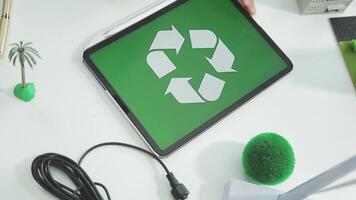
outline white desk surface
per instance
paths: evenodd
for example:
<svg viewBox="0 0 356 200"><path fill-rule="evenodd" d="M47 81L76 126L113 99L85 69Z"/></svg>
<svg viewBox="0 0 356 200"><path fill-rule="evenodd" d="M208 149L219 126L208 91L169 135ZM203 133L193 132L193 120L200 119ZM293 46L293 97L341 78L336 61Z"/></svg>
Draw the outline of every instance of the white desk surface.
<svg viewBox="0 0 356 200"><path fill-rule="evenodd" d="M224 184L231 178L243 179L240 160L243 144L256 134L267 131L275 131L289 139L295 149L297 162L295 172L288 181L275 187L282 190L289 189L356 153L356 95L330 25L328 21L329 17L356 15L356 2L343 14L299 16L295 0L257 0L258 14L254 17L257 21L294 62L295 67L292 73L183 148L164 160L177 177L191 190L190 200L217 200L221 199ZM64 154L76 160L89 146L106 141L119 141L144 146L142 140L106 96L81 63L81 47L92 34L152 2L154 0L67 0L55 1L33 0L14 0L9 42L22 40L34 42L34 46L40 50L43 57L34 71L28 70L29 80L35 81L38 92L36 99L29 103L20 102L12 94L13 87L20 81L19 68L14 68L5 60L0 61L0 187L2 199L49 200L54 198L42 189L33 181L30 171L31 162L35 156L48 152L56 152ZM92 153L84 163L84 167L95 181L105 183L109 189L113 199L123 199L138 200L171 199L170 192L162 170L157 164L138 153L116 148L107 148ZM356 186L337 191L316 195L314 199L327 200L350 199L354 197ZM356 172L343 180L356 180Z"/></svg>

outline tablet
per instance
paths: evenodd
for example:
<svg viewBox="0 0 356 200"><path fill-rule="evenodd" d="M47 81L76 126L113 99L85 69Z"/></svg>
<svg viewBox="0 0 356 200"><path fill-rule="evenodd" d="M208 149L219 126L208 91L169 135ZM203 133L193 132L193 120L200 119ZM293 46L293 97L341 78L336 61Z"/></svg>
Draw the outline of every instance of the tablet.
<svg viewBox="0 0 356 200"><path fill-rule="evenodd" d="M111 37L85 50L83 55L84 61L103 87L125 113L129 119L154 152L161 156L167 156L217 122L270 85L292 70L292 64L287 57L235 0L179 0L161 10L119 32Z"/></svg>

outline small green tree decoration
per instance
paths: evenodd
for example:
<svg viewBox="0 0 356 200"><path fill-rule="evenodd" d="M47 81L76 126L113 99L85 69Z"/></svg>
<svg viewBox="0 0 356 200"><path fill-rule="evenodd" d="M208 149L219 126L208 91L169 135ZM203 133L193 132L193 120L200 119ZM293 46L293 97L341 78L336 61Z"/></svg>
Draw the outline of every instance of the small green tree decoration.
<svg viewBox="0 0 356 200"><path fill-rule="evenodd" d="M19 63L21 68L21 84L16 85L15 89L14 90L14 95L20 99L21 99L27 102L32 100L34 98L35 94L35 87L33 83L27 83L26 80L26 74L25 69L26 65L29 65L32 69L37 63L35 57L36 59L36 57L40 59L41 58L38 51L32 47L31 48L32 42L23 43L25 42L21 41L19 41L21 42L11 44L12 48L11 49L8 57L10 62L16 67L16 63Z"/></svg>

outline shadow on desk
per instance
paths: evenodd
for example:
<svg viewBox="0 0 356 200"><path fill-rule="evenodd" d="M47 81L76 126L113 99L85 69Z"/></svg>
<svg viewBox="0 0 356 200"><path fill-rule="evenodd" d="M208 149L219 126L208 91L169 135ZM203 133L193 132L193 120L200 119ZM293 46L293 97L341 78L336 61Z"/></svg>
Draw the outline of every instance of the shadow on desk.
<svg viewBox="0 0 356 200"><path fill-rule="evenodd" d="M200 199L209 200L213 200L222 199L224 186L231 178L242 180L245 180L242 167L242 153L244 144L233 142L225 141L227 142L222 142L216 143L206 147L201 153L198 158L198 164L197 171L205 182L202 185L200 191Z"/></svg>
<svg viewBox="0 0 356 200"><path fill-rule="evenodd" d="M15 104L17 99L16 98L12 93L13 93L13 88L3 89L5 88L0 88L0 110L1 112L5 112L7 109L11 108L10 104Z"/></svg>
<svg viewBox="0 0 356 200"><path fill-rule="evenodd" d="M27 192L30 196L35 197L29 199L33 199L44 200L54 196L51 195L43 189L36 183L32 177L31 170L31 165L33 158L25 158L21 163L17 164L15 171L18 184L21 185L22 189Z"/></svg>
<svg viewBox="0 0 356 200"><path fill-rule="evenodd" d="M13 94L13 88L9 88L5 89L4 88L0 88L0 102L2 98L13 98L12 92Z"/></svg>
<svg viewBox="0 0 356 200"><path fill-rule="evenodd" d="M294 13L298 14L300 13L297 5L296 0L257 0L256 3L262 5L269 7L271 7L277 9L283 10Z"/></svg>
<svg viewBox="0 0 356 200"><path fill-rule="evenodd" d="M309 87L344 94L356 95L356 92L354 88L349 74L346 65L345 65L341 54L337 48L332 49L328 49L322 50L316 49L295 51L288 54L293 62L294 64L294 68L289 78L294 83Z"/></svg>

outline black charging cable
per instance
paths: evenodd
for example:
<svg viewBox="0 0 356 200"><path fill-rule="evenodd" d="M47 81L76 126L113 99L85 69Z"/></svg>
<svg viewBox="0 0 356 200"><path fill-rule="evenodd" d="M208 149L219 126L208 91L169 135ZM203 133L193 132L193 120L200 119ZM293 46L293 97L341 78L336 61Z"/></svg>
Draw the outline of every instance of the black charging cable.
<svg viewBox="0 0 356 200"><path fill-rule="evenodd" d="M35 158L32 164L31 170L34 180L47 191L61 200L104 200L98 189L99 187L103 189L106 194L108 200L112 200L108 190L104 184L93 182L85 171L80 166L83 160L89 153L98 148L105 146L121 146L136 150L146 154L157 160L164 169L167 174L166 177L172 189L171 192L173 196L176 200L183 200L188 198L189 192L186 187L177 180L172 172L170 172L168 168L158 156L151 152L136 146L124 143L114 142L109 142L103 143L94 146L89 149L83 154L78 163L67 157L56 153L49 153L41 155ZM74 183L76 189L73 189L57 181L51 173L51 168L54 168L66 174L70 180Z"/></svg>

